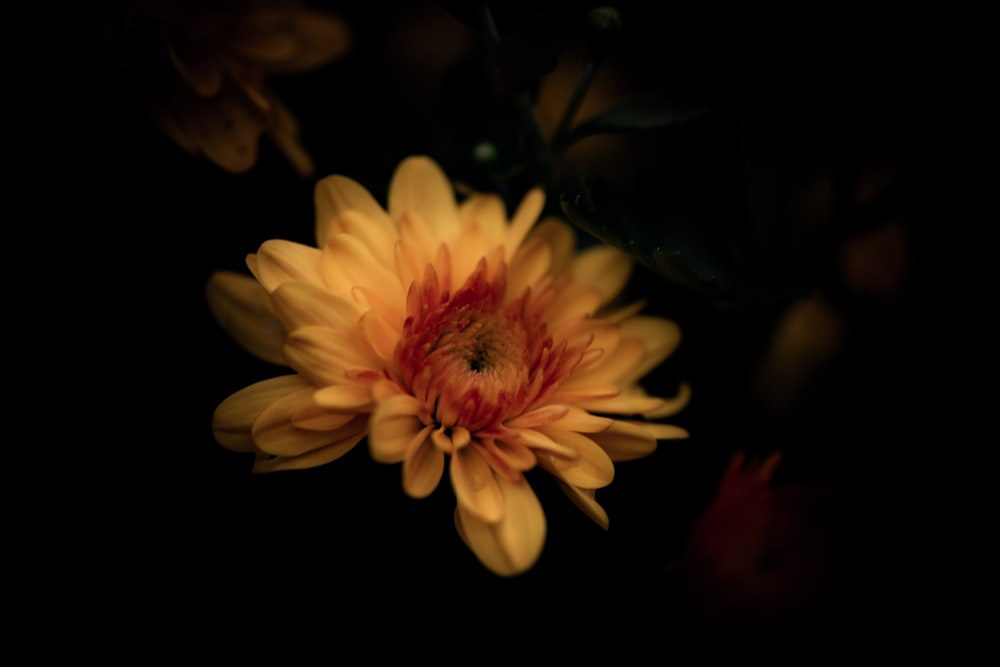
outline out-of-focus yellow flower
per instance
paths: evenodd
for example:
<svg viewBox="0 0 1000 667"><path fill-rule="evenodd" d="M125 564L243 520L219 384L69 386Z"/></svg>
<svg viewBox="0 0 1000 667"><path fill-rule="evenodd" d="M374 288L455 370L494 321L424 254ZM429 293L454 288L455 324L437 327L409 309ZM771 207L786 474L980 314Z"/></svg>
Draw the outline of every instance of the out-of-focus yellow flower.
<svg viewBox="0 0 1000 667"><path fill-rule="evenodd" d="M109 12L108 30L117 63L132 73L151 118L170 139L193 154L203 156L228 172L243 173L255 165L260 135L266 133L302 176L311 176L314 170L312 159L299 140L299 125L293 114L268 85L268 76L311 71L348 53L351 33L344 18L304 7L298 0L233 0L205 3L177 0L115 0Z"/></svg>
<svg viewBox="0 0 1000 667"><path fill-rule="evenodd" d="M541 188L528 192L510 219L499 196L475 192L458 203L451 183L435 161L419 156L404 160L393 175L385 209L359 183L338 174L321 180L315 189L317 248L283 240L268 240L246 259L254 277L219 271L208 280L207 299L218 321L244 347L264 359L289 366L295 373L261 381L227 398L216 410L213 427L218 442L231 450L256 453L255 472L266 472L318 466L342 457L366 436L375 461L402 464L402 486L412 498L426 497L437 488L446 470L457 501L455 520L461 537L485 566L501 576L520 574L533 566L542 551L547 527L543 510L524 473L538 466L553 475L571 499L605 529L609 521L594 492L612 481L615 463L653 453L658 440L688 437L683 428L644 420L673 414L687 403L687 386L672 400L648 395L637 382L675 350L682 334L674 321L639 314L641 303L606 310L628 279L633 263L624 252L598 245L575 255L573 229L551 217L536 224L545 203Z"/></svg>

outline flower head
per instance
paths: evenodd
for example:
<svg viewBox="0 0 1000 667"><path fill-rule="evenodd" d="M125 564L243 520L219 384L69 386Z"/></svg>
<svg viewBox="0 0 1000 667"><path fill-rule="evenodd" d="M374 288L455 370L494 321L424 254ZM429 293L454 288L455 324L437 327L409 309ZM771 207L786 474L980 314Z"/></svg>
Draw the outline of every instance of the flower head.
<svg viewBox="0 0 1000 667"><path fill-rule="evenodd" d="M686 404L687 390L671 400L648 395L637 382L677 348L681 331L672 321L639 314L641 303L606 311L631 274L631 259L619 250L598 245L575 255L573 230L552 217L536 224L545 203L541 189L528 192L510 219L499 196L476 193L458 203L453 187L437 164L424 156L404 159L393 176L385 209L358 183L342 176L330 176L316 185L316 248L283 240L266 241L247 261L255 278L219 271L209 280L207 297L219 322L250 352L296 371L251 386L226 399L215 412L214 429L218 442L232 450L256 453L255 471L264 472L316 466L341 457L366 437L375 461L402 464L402 487L416 499L432 494L447 472L457 503L455 522L461 537L485 566L499 575L516 575L532 567L542 551L546 530L545 514L524 473L537 467L549 472L582 510L606 529L609 519L594 493L612 481L615 462L653 453L658 439L687 437L683 428L641 420L671 415Z"/></svg>
<svg viewBox="0 0 1000 667"><path fill-rule="evenodd" d="M204 157L229 172L243 173L255 164L259 137L266 133L302 176L312 175L313 161L300 143L298 123L291 111L268 85L268 76L313 70L348 53L351 35L344 18L304 7L298 0L227 0L210 4L176 0L114 0L108 13L109 34L115 57L124 70L133 72L148 114L166 136L190 153Z"/></svg>

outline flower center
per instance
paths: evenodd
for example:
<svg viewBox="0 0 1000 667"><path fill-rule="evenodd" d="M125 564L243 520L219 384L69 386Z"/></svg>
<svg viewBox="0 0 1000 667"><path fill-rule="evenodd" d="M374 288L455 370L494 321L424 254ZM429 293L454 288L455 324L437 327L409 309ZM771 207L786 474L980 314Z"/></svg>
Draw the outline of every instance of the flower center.
<svg viewBox="0 0 1000 667"><path fill-rule="evenodd" d="M414 396L424 403L424 421L448 428L461 426L473 433L482 429L499 426L504 419L520 413L537 395L537 383L532 379L544 370L539 363L552 343L540 316L527 314L528 295L510 303L504 304L506 286L504 266L491 281L486 274L486 265L485 260L453 296L439 289L436 273L430 267L422 284L414 283L408 297L408 312L401 341L395 353L400 382Z"/></svg>

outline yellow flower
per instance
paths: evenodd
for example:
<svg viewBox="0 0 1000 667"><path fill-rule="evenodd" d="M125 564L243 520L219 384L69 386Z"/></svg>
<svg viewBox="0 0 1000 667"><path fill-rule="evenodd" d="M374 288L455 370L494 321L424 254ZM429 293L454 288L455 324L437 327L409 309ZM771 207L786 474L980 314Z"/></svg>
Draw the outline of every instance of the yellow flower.
<svg viewBox="0 0 1000 667"><path fill-rule="evenodd" d="M231 450L256 453L255 472L266 472L316 466L341 458L366 436L375 461L402 464L402 486L412 498L426 497L437 488L446 470L457 502L455 521L459 534L483 564L498 575L515 575L530 569L542 552L547 527L543 510L524 473L537 467L549 472L585 513L606 529L609 517L595 499L595 490L612 482L615 462L650 455L659 439L688 437L683 428L640 420L668 416L687 403L687 386L671 400L648 395L637 382L671 353L681 341L679 327L669 320L639 314L641 303L603 312L623 288L633 266L628 255L600 245L575 255L573 229L554 217L537 222L545 201L540 188L528 193L510 219L498 195L475 193L458 202L452 185L435 161L419 156L403 160L393 176L385 209L359 183L342 176L328 176L315 187L317 248L283 240L267 240L246 261L256 280L233 272L217 272L208 280L207 298L218 321L242 346L264 359L289 366L296 373L258 382L226 399L215 412L213 426L217 442Z"/></svg>
<svg viewBox="0 0 1000 667"><path fill-rule="evenodd" d="M304 8L298 0L232 0L207 7L183 0L113 0L107 23L115 58L124 69L132 71L149 115L163 133L187 151L204 157L225 170L242 174L255 164L260 136L266 133L303 177L313 174L313 161L299 141L299 124L290 110L266 83L269 75L307 72L345 55L350 47L350 32L344 18L321 11Z"/></svg>

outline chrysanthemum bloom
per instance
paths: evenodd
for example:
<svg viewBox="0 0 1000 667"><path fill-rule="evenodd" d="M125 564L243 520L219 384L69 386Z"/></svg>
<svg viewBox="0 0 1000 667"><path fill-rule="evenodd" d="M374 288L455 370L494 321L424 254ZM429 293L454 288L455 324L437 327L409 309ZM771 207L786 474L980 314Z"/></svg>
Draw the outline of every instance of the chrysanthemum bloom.
<svg viewBox="0 0 1000 667"><path fill-rule="evenodd" d="M304 7L298 0L230 0L209 5L183 0L113 0L109 14L109 36L118 64L132 72L150 116L164 134L190 153L202 156L229 172L243 173L256 163L259 137L266 133L302 176L310 176L314 170L312 159L300 143L297 119L267 83L269 76L310 71L345 55L350 47L350 32L346 21L338 16Z"/></svg>
<svg viewBox="0 0 1000 667"><path fill-rule="evenodd" d="M246 349L296 372L254 384L226 399L215 412L213 427L218 442L233 451L256 452L255 472L266 472L316 466L342 457L366 436L375 461L402 464L402 486L415 499L431 495L447 470L457 503L455 519L459 534L484 565L499 575L515 575L532 567L542 551L546 530L545 514L524 473L538 466L552 474L572 500L601 526L608 528L608 515L595 499L595 490L612 482L615 462L650 455L659 439L687 437L683 428L642 420L671 415L687 402L687 388L671 400L648 395L636 382L677 348L680 330L672 321L638 314L641 303L603 312L623 287L633 266L629 257L616 249L598 246L575 255L573 229L553 218L535 225L544 205L542 190L530 191L509 220L501 200L493 194L472 194L458 204L453 187L436 163L422 156L403 160L391 181L386 209L354 180L334 175L319 182L315 191L317 248L282 240L269 240L246 259L255 278L221 271L210 278L206 295L218 320Z"/></svg>

